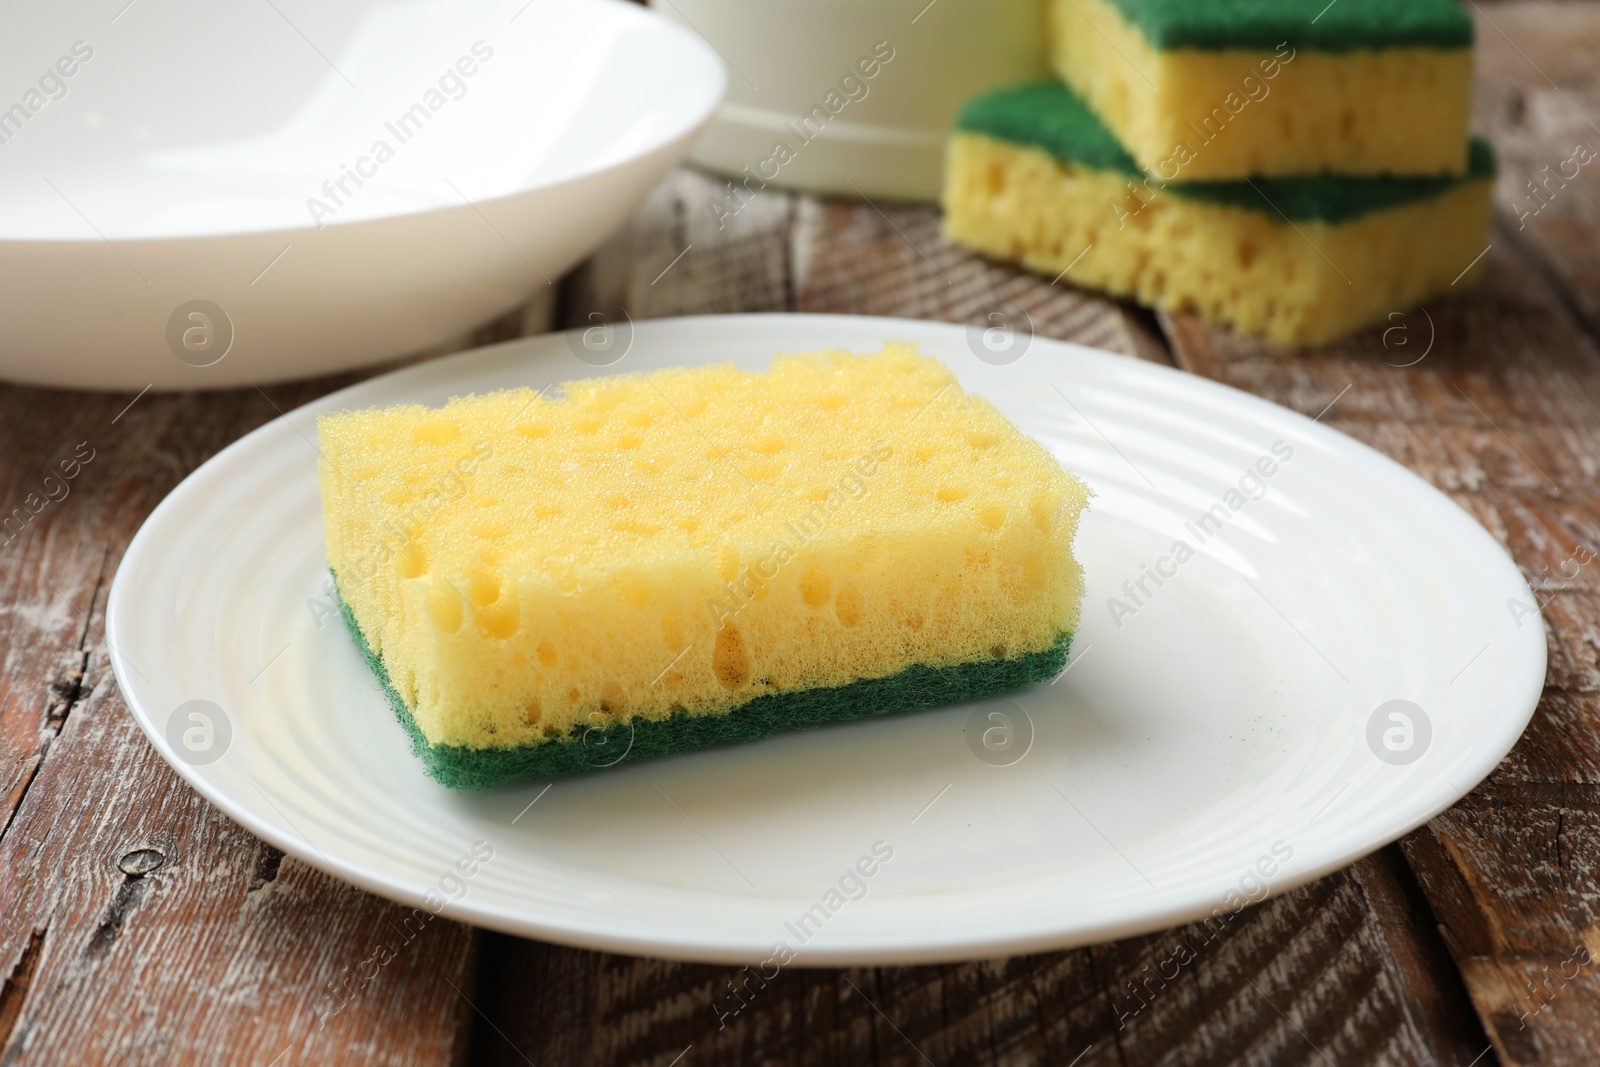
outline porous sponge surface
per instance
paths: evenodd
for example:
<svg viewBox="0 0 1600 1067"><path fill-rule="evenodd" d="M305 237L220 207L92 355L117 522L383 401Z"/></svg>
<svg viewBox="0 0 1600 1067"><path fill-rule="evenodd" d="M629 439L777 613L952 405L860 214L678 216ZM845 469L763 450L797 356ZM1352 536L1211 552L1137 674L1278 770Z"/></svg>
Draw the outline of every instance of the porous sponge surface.
<svg viewBox="0 0 1600 1067"><path fill-rule="evenodd" d="M1075 628L1083 578L1069 550L1088 489L983 399L965 394L944 365L901 344L874 356L829 352L777 358L765 374L717 366L577 381L548 396L524 389L452 400L439 410L415 406L324 415L319 422L327 558L353 618L428 745L475 750L537 746L591 736L608 725L724 714L757 698L894 677L915 665L936 669L1044 653Z"/></svg>
<svg viewBox="0 0 1600 1067"><path fill-rule="evenodd" d="M1300 16L1301 2L1212 3L1171 0L1051 0L1050 57L1057 74L1090 104L1144 169L1168 182L1311 174L1458 174L1464 170L1472 83L1472 22L1452 0L1429 0L1417 4L1370 0L1350 6L1339 0L1312 26L1315 10Z"/></svg>
<svg viewBox="0 0 1600 1067"><path fill-rule="evenodd" d="M949 239L1053 277L1065 271L1067 280L1170 309L1189 311L1289 346L1324 343L1451 288L1456 279L1468 285L1481 263L1464 273L1486 244L1491 211L1489 178L1457 183L1430 198L1368 212L1343 223L1310 219L1292 224L1266 211L1177 195L1176 185L1159 190L1129 178L1125 173L1065 162L1037 147L959 132L951 139L946 171L944 228Z"/></svg>
<svg viewBox="0 0 1600 1067"><path fill-rule="evenodd" d="M762 695L722 715L690 716L680 710L667 719L608 720L579 732L576 737L508 748L479 748L429 743L412 712L390 681L381 659L371 649L349 609L341 600L341 614L360 652L381 683L395 713L432 778L454 789L480 789L522 779L570 776L671 755L748 742L781 732L982 698L1014 690L1055 675L1065 667L1071 636L1064 633L1050 649L1001 660L983 660L943 667L913 665L895 675L879 679L863 679L838 687Z"/></svg>

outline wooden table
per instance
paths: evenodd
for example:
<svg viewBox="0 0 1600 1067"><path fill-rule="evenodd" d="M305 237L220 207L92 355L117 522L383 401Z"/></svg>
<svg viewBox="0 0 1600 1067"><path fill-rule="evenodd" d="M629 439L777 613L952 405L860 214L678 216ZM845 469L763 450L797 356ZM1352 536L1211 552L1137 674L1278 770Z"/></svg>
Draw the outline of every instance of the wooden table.
<svg viewBox="0 0 1600 1067"><path fill-rule="evenodd" d="M635 318L714 312L804 310L965 320L997 296L1024 306L1040 334L1101 346L1229 383L1312 415L1340 396L1324 420L1417 470L1477 518L1517 559L1540 598L1550 651L1546 691L1527 734L1488 780L1430 824L1345 870L1247 911L1136 1016L1130 986L1197 931L1188 928L1048 955L940 966L788 971L724 1029L711 1007L733 970L593 953L435 923L370 981L352 980L402 910L287 858L233 825L178 780L133 726L109 670L103 630L106 589L132 533L170 488L221 447L283 411L365 375L194 396L95 395L0 387L0 512L10 513L80 441L94 452L70 488L0 548L0 742L4 747L0 859L0 1062L319 1064L940 1064L1591 1064L1600 1061L1600 583L1600 494L1600 163L1590 165L1523 226L1527 177L1568 158L1579 141L1600 150L1600 4L1538 1L1480 4L1478 124L1500 147L1499 218L1481 287L1393 320L1402 332L1373 331L1329 350L1290 356L1182 316L1159 317L985 262L941 241L934 211L763 194L720 229L706 204L717 183L685 171L670 176L628 226L582 267L510 314L452 348L582 323L589 309L622 303ZM336 1015L327 1009L339 989L356 990Z"/></svg>

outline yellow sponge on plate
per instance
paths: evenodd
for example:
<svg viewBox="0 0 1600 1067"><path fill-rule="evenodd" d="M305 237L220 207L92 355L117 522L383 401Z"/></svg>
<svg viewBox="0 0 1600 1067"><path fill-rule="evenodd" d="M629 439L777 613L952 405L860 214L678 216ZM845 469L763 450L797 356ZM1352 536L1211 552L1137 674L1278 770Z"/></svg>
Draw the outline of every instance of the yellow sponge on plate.
<svg viewBox="0 0 1600 1067"><path fill-rule="evenodd" d="M563 773L762 735L795 725L904 709L1016 687L1060 669L1083 589L1070 546L1088 490L987 402L965 393L940 363L898 344L876 356L830 352L778 358L764 374L717 366L569 382L558 396L520 390L456 399L438 410L415 406L324 415L319 423L327 552L350 621L435 775L455 785L480 785L521 775Z"/></svg>

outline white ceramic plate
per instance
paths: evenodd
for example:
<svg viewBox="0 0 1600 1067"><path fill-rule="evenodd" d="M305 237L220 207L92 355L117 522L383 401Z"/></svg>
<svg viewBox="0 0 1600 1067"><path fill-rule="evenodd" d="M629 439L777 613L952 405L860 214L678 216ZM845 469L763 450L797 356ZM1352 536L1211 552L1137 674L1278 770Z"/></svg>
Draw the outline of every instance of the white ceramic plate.
<svg viewBox="0 0 1600 1067"><path fill-rule="evenodd" d="M40 384L97 388L210 388L329 372L425 349L516 305L592 250L680 157L722 96L723 62L699 37L635 5L614 0L287 0L240 5L191 0L91 5L71 2L31 6L9 19L0 47L0 70L9 72L0 106L0 292L0 377Z"/></svg>
<svg viewBox="0 0 1600 1067"><path fill-rule="evenodd" d="M1076 546L1090 578L1082 623L1066 674L1005 700L844 725L567 780L457 795L428 780L337 618L328 618L314 447L316 411L403 402L441 403L451 395L597 374L566 334L521 341L413 367L334 394L255 431L207 462L163 502L133 541L111 587L108 630L118 679L140 726L179 773L233 819L290 854L378 893L472 923L548 940L645 955L755 963L783 940L805 965L932 961L1051 949L1157 929L1301 884L1385 844L1452 804L1496 765L1526 726L1545 677L1545 634L1522 576L1496 543L1448 499L1380 454L1303 416L1192 375L1037 338L1009 365L980 362L961 326L855 317L732 316L648 322L615 339L616 371L724 360L760 369L774 352L916 340L1090 481L1097 494ZM845 875L876 843L893 856L864 879ZM1135 600L1125 590L1149 565L1171 575ZM1233 511L1227 493L1241 483L1254 498ZM1205 540L1185 524L1210 511ZM1178 565L1177 541L1198 550Z"/></svg>

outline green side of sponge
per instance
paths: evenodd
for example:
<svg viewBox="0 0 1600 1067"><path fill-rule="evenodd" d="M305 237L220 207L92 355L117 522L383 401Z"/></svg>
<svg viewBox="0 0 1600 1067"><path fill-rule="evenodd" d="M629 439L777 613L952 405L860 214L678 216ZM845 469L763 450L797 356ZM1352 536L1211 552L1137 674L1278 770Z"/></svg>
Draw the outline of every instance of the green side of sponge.
<svg viewBox="0 0 1600 1067"><path fill-rule="evenodd" d="M1492 144L1481 138L1471 138L1466 175L1433 177L1345 177L1326 175L1289 178L1264 178L1242 181L1211 181L1167 184L1163 189L1181 198L1265 212L1296 221L1318 221L1336 224L1351 221L1375 212L1432 199L1460 185L1493 177L1496 171L1496 159Z"/></svg>
<svg viewBox="0 0 1600 1067"><path fill-rule="evenodd" d="M1276 0L1111 0L1127 21L1135 25L1154 48L1217 50L1232 48L1270 50L1285 42L1293 47L1334 52L1401 47L1468 48L1473 44L1474 28L1471 16L1454 0Z"/></svg>
<svg viewBox="0 0 1600 1067"><path fill-rule="evenodd" d="M1347 222L1381 210L1433 198L1462 183L1493 176L1496 165L1492 145L1478 137L1470 145L1468 173L1464 176L1414 177L1350 177L1330 175L1226 181L1162 182L1147 176L1093 111L1063 84L1052 81L1013 86L969 100L957 118L956 129L1041 149L1063 163L1120 173L1180 198L1258 211L1293 221ZM1203 150L1199 135L1190 147Z"/></svg>
<svg viewBox="0 0 1600 1067"><path fill-rule="evenodd" d="M1041 148L1059 160L1097 169L1118 171L1133 176L1143 175L1140 167L1111 132L1078 96L1060 82L1054 80L1022 84L993 91L969 100L958 114L955 128L997 139Z"/></svg>
<svg viewBox="0 0 1600 1067"><path fill-rule="evenodd" d="M945 667L916 665L889 677L859 680L839 687L811 689L759 696L725 714L692 716L680 710L665 720L624 721L587 729L577 737L544 741L522 747L478 749L429 743L343 599L339 600L341 615L363 659L380 682L399 721L411 738L413 750L433 779L455 789L481 789L514 781L575 775L646 760L757 740L777 733L984 698L1012 691L1058 674L1065 667L1072 635L1063 633L1048 649L1012 658L974 661Z"/></svg>

